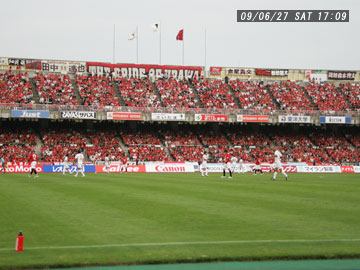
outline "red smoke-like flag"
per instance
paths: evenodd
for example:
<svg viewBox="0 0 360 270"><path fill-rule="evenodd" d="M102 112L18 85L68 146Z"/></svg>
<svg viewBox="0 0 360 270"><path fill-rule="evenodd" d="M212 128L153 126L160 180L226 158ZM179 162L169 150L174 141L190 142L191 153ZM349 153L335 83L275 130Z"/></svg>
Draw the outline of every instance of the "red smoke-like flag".
<svg viewBox="0 0 360 270"><path fill-rule="evenodd" d="M183 34L184 30L182 30L184 29L180 30L176 37L176 40L178 40L182 41L183 39Z"/></svg>

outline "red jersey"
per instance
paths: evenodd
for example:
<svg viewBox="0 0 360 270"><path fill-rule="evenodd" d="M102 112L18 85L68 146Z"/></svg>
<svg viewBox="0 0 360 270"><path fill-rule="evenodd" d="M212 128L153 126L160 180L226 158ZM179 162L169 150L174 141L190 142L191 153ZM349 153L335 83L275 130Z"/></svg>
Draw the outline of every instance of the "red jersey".
<svg viewBox="0 0 360 270"><path fill-rule="evenodd" d="M122 160L122 164L126 164L127 162L127 158L123 158Z"/></svg>
<svg viewBox="0 0 360 270"><path fill-rule="evenodd" d="M260 165L260 159L258 157L256 160L256 165Z"/></svg>
<svg viewBox="0 0 360 270"><path fill-rule="evenodd" d="M37 161L37 157L38 158L36 153L32 153L29 155L29 159L30 163L34 161Z"/></svg>
<svg viewBox="0 0 360 270"><path fill-rule="evenodd" d="M231 161L231 155L230 154L226 154L224 157L224 162L226 163L230 163Z"/></svg>

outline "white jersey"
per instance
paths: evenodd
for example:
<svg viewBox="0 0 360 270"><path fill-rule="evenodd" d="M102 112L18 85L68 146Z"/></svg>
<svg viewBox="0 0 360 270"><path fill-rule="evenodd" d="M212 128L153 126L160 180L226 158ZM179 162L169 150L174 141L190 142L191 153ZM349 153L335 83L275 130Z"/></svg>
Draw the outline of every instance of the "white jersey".
<svg viewBox="0 0 360 270"><path fill-rule="evenodd" d="M108 167L110 166L109 157L105 157L105 166Z"/></svg>
<svg viewBox="0 0 360 270"><path fill-rule="evenodd" d="M204 154L202 158L202 163L207 163L208 159L208 155L206 154Z"/></svg>
<svg viewBox="0 0 360 270"><path fill-rule="evenodd" d="M282 155L280 151L276 150L274 154L275 156L275 163L281 163L281 159Z"/></svg>
<svg viewBox="0 0 360 270"><path fill-rule="evenodd" d="M231 159L231 163L235 164L236 162L237 164L238 159L236 157L232 157Z"/></svg>
<svg viewBox="0 0 360 270"><path fill-rule="evenodd" d="M64 159L63 165L66 166L68 166L68 159L67 155Z"/></svg>
<svg viewBox="0 0 360 270"><path fill-rule="evenodd" d="M84 155L81 153L79 153L75 155L75 159L77 160L77 164L80 166L81 165L83 165L84 159Z"/></svg>

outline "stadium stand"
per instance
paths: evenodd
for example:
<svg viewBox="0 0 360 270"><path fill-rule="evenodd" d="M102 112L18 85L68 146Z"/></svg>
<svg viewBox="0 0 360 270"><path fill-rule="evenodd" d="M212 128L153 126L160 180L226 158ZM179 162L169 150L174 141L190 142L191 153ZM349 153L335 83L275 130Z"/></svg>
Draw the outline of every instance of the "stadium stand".
<svg viewBox="0 0 360 270"><path fill-rule="evenodd" d="M67 105L69 104L74 105L78 104L76 97L75 92L72 85L70 77L67 75L45 74L39 73L34 77L34 79L39 96L40 103L45 104L54 104Z"/></svg>
<svg viewBox="0 0 360 270"><path fill-rule="evenodd" d="M7 71L7 72L0 74L0 103L7 104L17 103L21 104L25 104L34 103L33 97L33 93L29 81L28 73L15 73L11 71Z"/></svg>
<svg viewBox="0 0 360 270"><path fill-rule="evenodd" d="M340 88L349 102L350 102L353 108L351 108L359 112L360 110L360 86L358 83L354 84L350 83L346 83L344 84L340 84Z"/></svg>

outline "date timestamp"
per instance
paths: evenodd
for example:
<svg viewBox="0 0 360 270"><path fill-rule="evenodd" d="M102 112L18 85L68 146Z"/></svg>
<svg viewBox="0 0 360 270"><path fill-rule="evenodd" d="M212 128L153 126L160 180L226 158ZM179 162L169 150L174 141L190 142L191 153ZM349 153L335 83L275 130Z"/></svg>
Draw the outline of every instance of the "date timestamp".
<svg viewBox="0 0 360 270"><path fill-rule="evenodd" d="M237 10L237 22L349 22L349 10Z"/></svg>

